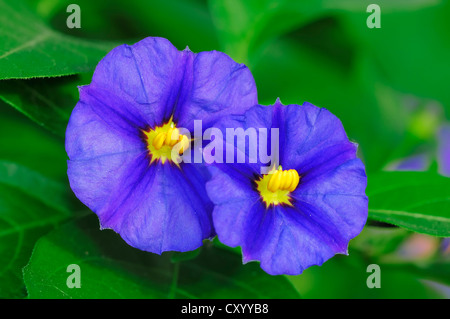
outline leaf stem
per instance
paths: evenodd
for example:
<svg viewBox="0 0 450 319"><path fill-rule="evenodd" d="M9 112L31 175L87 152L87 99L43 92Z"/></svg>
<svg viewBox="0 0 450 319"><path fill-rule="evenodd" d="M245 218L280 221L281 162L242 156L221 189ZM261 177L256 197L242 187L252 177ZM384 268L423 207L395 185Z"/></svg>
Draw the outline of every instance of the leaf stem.
<svg viewBox="0 0 450 319"><path fill-rule="evenodd" d="M177 290L178 278L179 274L180 262L176 262L174 266L173 276L171 286L168 297L169 299L173 299L175 298L176 290Z"/></svg>

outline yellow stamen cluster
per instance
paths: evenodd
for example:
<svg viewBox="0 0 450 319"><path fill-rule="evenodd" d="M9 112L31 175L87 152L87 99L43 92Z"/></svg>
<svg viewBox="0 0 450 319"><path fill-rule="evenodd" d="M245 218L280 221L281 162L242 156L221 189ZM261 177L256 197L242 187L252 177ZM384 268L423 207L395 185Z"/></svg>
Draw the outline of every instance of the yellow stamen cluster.
<svg viewBox="0 0 450 319"><path fill-rule="evenodd" d="M279 190L287 190L291 192L295 190L300 180L299 175L296 170L292 169L288 170L283 170L279 169L273 173L269 180L267 187L271 192L275 192Z"/></svg>
<svg viewBox="0 0 450 319"><path fill-rule="evenodd" d="M171 126L167 132L159 132L153 140L152 145L156 150L160 150L164 145L172 147L178 143L180 144L179 154L181 154L188 148L190 143L188 137L180 134L178 129Z"/></svg>
<svg viewBox="0 0 450 319"><path fill-rule="evenodd" d="M257 190L258 190L262 200L266 205L267 208L272 205L277 205L284 204L292 207L290 194L298 187L300 179L298 172L294 169L286 170L282 170L282 166L279 166L278 169L273 168L268 174L264 175L258 180L255 181L257 185Z"/></svg>
<svg viewBox="0 0 450 319"><path fill-rule="evenodd" d="M182 154L190 147L191 141L189 137L180 133L180 132L171 118L168 122L160 126L157 126L151 129L142 131L147 147L148 152L151 156L151 162L158 160L163 164L167 161L173 162L178 166Z"/></svg>

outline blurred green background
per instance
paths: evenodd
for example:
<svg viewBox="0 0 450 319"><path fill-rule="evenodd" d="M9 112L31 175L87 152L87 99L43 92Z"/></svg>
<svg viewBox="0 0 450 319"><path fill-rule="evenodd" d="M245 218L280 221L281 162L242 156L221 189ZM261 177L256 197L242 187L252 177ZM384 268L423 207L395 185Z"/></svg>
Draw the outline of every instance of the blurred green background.
<svg viewBox="0 0 450 319"><path fill-rule="evenodd" d="M49 278L53 265L45 263L45 252L36 248L34 255L35 269L31 261L24 274L21 270L28 262L36 241L53 229L57 230L37 243L52 250L58 241L58 225L84 215L93 215L72 195L67 181L64 133L70 114L78 99L77 85L88 84L97 63L109 50L122 43L132 44L147 36L166 37L180 50L188 46L193 51L217 50L225 52L238 62L246 64L255 76L260 104L273 104L278 96L284 104L309 102L328 109L341 119L350 139L359 144L359 155L364 162L369 176L393 167L395 162L416 154L425 154L429 159L429 170L435 173L441 164L436 157L438 131L450 118L450 0L386 0L382 1L348 0L192 0L120 1L0 0L0 174L0 298L40 297L68 297L43 288L42 281ZM298 277L283 277L284 282L258 281L257 289L287 285L293 292L257 295L252 289L241 297L364 298L450 298L449 249L443 239L371 221L361 235L350 243L350 256L335 256L321 267L313 266ZM93 234L92 241L83 240L102 261L93 266L111 268L110 278L120 277L130 294L123 293L120 297L136 297L134 286L144 277L152 284L152 275L142 273L146 267L128 268L110 264L111 260L120 259L94 249L95 237L104 235ZM367 266L372 263L380 264L382 271L382 288L370 289L366 286ZM77 3L81 9L81 29L67 29L67 5ZM381 7L381 28L368 28L366 21L371 13L365 11L371 2ZM244 266L238 265L229 285L246 282L248 277L268 278L256 270L234 277ZM167 261L173 268L166 278L170 297L181 297L173 292L173 279L179 280L179 263ZM198 278L189 282L195 294L212 288L203 282L196 288ZM217 293L204 296L229 297L230 286L223 284ZM103 295L78 295L74 297L94 297L115 296L112 290L105 290ZM188 255L185 267L220 267L197 265ZM145 265L161 262L143 257ZM68 244L57 249L70 250L73 245ZM49 271L41 274L36 270L38 266ZM145 289L143 297L155 296ZM72 253L79 259L83 252ZM68 277L63 269L60 278Z"/></svg>

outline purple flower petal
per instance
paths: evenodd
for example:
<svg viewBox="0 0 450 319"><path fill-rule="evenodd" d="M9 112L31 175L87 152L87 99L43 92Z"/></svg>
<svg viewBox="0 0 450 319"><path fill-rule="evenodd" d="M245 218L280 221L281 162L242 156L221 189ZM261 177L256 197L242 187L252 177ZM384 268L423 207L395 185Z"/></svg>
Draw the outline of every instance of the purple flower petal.
<svg viewBox="0 0 450 319"><path fill-rule="evenodd" d="M355 157L357 147L355 143L350 142L339 119L326 109L317 107L306 102L302 105L283 105L278 101L272 107L259 105L250 109L242 116L230 116L215 124L223 130L227 127L241 127L245 130L249 128L258 128L279 129L279 141L280 161L284 167L296 169L304 175L311 177L321 174ZM268 132L267 148L270 152L272 142L270 132ZM245 153L249 154L248 144Z"/></svg>
<svg viewBox="0 0 450 319"><path fill-rule="evenodd" d="M221 242L229 246L234 247L241 245L245 240L246 233L248 222L253 220L252 215L255 211L254 208L259 206L259 196L251 187L251 182L248 178L244 184L242 184L242 178L223 173L217 169L211 180L205 185L209 196L215 205L214 210L214 224L217 225L217 233Z"/></svg>
<svg viewBox="0 0 450 319"><path fill-rule="evenodd" d="M252 75L248 68L242 64L238 64L225 54L217 51L211 51L197 53L194 59L192 72L184 76L192 81L187 80L182 89L190 92L182 94L185 97L179 101L175 110L175 119L179 118L179 125L190 130L193 130L193 121L197 119L202 119L204 127L209 127L220 118L226 115L233 114L241 114L249 108L257 103L257 99L256 86ZM185 98L189 95L189 99Z"/></svg>
<svg viewBox="0 0 450 319"><path fill-rule="evenodd" d="M149 167L140 172L136 171L127 176L128 182L103 211L109 215L102 217L102 212L98 212L104 228L111 228L115 230L132 246L144 250L159 253L166 251L189 251L197 248L202 245L202 240L213 237L214 233L211 220L211 204L205 195L204 180L198 177L198 173L194 165L186 165L182 171L175 167L157 164ZM122 211L128 211L128 214L123 214Z"/></svg>
<svg viewBox="0 0 450 319"><path fill-rule="evenodd" d="M126 111L131 117L141 115L141 121L150 126L160 125L159 121L168 120L178 99L181 86L184 81L185 73L192 69L192 60L194 54L190 51L179 51L165 38L146 38L131 46L124 44L114 49L98 64L90 85L95 90L101 89L108 92L113 96L125 100L133 100L134 104L127 109L117 108L119 112Z"/></svg>
<svg viewBox="0 0 450 319"><path fill-rule="evenodd" d="M274 275L286 274L291 275L298 275L305 269L313 265L320 265L337 253L346 253L347 244L339 241L320 224L316 224L310 215L322 215L321 210L305 203L297 205L293 208L281 206L265 210L264 206L259 205L259 214L255 214L252 224L254 231L247 234L246 245L242 248L244 263L251 261L260 261L262 269L268 273Z"/></svg>
<svg viewBox="0 0 450 319"><path fill-rule="evenodd" d="M280 104L275 104L276 112L280 113L277 122L272 124L273 127L280 127L280 135L282 140L280 143L280 160L284 166L296 169L302 175L309 179L325 173L342 164L351 159L355 158L357 145L349 141L341 122L336 116L324 108L319 108L309 103L305 103L301 106L289 105L285 107Z"/></svg>
<svg viewBox="0 0 450 319"><path fill-rule="evenodd" d="M168 120L172 114L178 126L193 130L194 120L202 119L204 128L211 126L218 118L231 113L240 113L257 103L256 85L250 71L245 65L236 63L226 54L217 51L201 52L196 54L187 49L179 52L168 40L161 38L147 38L132 46L124 45L117 47L102 60L97 67L90 85L95 90L101 89L125 101L131 99L135 102L130 106L121 106L113 109L121 113L132 114L136 117L140 116L140 121L133 122L138 126L143 123L153 126L158 125L158 121Z"/></svg>
<svg viewBox="0 0 450 319"><path fill-rule="evenodd" d="M85 87L80 89L80 99L73 111L66 130L66 151L70 159L84 159L138 149L143 151L145 147L139 135L139 128L131 124L127 118L134 116L133 113L127 112L119 113L114 111L113 107L120 109L122 104L124 110L127 110L126 105L131 105L132 101L125 102L117 98L112 98L103 91L97 89L93 94L91 88Z"/></svg>
<svg viewBox="0 0 450 319"><path fill-rule="evenodd" d="M394 162L390 164L387 168L388 170L409 171L425 171L429 168L430 164L430 155L426 153L419 154L413 155L408 157Z"/></svg>
<svg viewBox="0 0 450 319"><path fill-rule="evenodd" d="M71 186L77 196L90 207L99 216L101 228L109 228L115 230L128 244L139 249L160 254L164 251L188 251L200 247L203 239L212 237L214 233L211 221L211 204L205 195L204 178L196 165L183 165L182 169L169 165L158 164L149 166L146 161L146 154L132 155L119 155L102 157L87 161L69 161L69 170L70 176L77 176L71 179ZM122 161L129 164L122 165Z"/></svg>
<svg viewBox="0 0 450 319"><path fill-rule="evenodd" d="M360 160L356 158L337 167L333 170L308 181L301 181L298 187L292 194L292 198L300 203L306 203L316 209L316 213L310 216L312 220L333 235L334 240L339 241L342 249L345 244L345 249L349 241L360 233L364 226L368 215L368 199L364 192L367 185L367 178L365 173L364 166Z"/></svg>
<svg viewBox="0 0 450 319"><path fill-rule="evenodd" d="M113 199L112 194L120 190L122 180L126 179L128 173L134 167L130 166L135 163L137 159L141 159L146 152L115 152L117 153L85 159L75 160L68 160L68 176L71 188L77 197L87 206L95 212L99 212L104 207Z"/></svg>

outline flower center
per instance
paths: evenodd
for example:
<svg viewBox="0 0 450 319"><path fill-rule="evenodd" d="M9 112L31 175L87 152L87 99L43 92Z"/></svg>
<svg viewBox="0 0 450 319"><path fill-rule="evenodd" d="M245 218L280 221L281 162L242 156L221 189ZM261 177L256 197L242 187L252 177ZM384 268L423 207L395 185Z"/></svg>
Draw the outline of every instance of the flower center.
<svg viewBox="0 0 450 319"><path fill-rule="evenodd" d="M267 208L272 205L286 204L292 206L290 202L290 198L289 194L294 191L297 187L299 183L300 179L298 172L294 169L286 170L282 170L282 166L279 166L278 169L272 169L268 174L264 175L258 180L256 181L257 187L262 199L265 203Z"/></svg>
<svg viewBox="0 0 450 319"><path fill-rule="evenodd" d="M144 136L148 150L151 156L151 163L159 159L163 164L168 160L177 164L181 161L178 161L179 157L189 148L191 141L186 135L180 134L179 130L171 118L169 121L161 126L158 126L153 129L143 130Z"/></svg>

